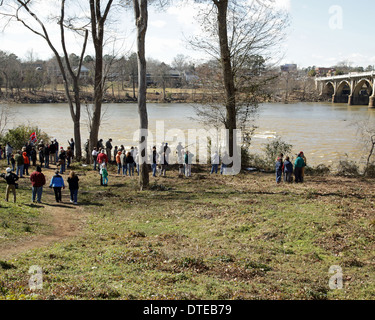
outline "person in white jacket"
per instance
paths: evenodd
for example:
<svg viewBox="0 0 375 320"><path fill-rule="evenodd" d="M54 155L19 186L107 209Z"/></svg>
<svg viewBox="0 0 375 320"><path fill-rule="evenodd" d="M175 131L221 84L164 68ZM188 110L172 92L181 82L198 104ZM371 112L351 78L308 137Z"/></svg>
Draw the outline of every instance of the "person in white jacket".
<svg viewBox="0 0 375 320"><path fill-rule="evenodd" d="M212 155L211 160L211 164L212 166L210 174L212 174L214 172L217 174L218 169L220 161L220 159L217 151L214 151L216 152Z"/></svg>

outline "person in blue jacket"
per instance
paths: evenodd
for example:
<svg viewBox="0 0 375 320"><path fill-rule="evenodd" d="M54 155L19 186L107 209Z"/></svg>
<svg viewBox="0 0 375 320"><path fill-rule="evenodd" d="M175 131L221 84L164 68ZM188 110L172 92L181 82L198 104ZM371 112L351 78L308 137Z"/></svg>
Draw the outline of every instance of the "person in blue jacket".
<svg viewBox="0 0 375 320"><path fill-rule="evenodd" d="M284 164L284 181L289 183L292 182L293 169L293 165L290 161L290 159L288 155L285 159Z"/></svg>
<svg viewBox="0 0 375 320"><path fill-rule="evenodd" d="M54 175L51 180L49 187L54 189L55 196L56 202L61 202L61 190L62 188L65 189L65 186L63 178L60 174L59 176L59 170L56 170Z"/></svg>
<svg viewBox="0 0 375 320"><path fill-rule="evenodd" d="M281 183L282 174L283 168L283 164L282 159L283 158L279 157L276 162L275 166L276 174L276 180L277 184Z"/></svg>

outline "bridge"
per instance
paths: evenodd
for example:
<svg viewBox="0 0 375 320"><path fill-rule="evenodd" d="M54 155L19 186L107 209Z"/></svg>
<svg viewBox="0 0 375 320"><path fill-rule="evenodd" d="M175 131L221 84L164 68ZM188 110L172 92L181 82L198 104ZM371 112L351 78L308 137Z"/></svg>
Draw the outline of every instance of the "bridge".
<svg viewBox="0 0 375 320"><path fill-rule="evenodd" d="M352 73L337 76L319 77L315 77L316 86L321 96L331 99L333 103L347 103L350 105L367 105L371 108L375 108L375 71L370 72Z"/></svg>

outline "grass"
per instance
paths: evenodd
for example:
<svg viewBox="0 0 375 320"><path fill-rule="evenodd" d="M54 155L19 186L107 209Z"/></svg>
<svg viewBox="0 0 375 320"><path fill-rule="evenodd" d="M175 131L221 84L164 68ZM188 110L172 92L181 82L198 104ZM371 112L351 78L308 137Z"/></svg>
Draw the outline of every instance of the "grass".
<svg viewBox="0 0 375 320"><path fill-rule="evenodd" d="M193 172L193 178L177 179L177 170L169 171L166 178L151 178L151 189L141 192L137 190L137 178L121 177L110 171L108 188L99 186L97 172L81 171L81 187L78 200L88 217L84 231L78 236L48 247L25 252L14 259L0 262L0 299L303 299L375 299L374 272L374 232L375 224L374 207L375 195L371 181L358 178L323 177L307 177L304 185L276 185L273 174L247 173L231 177ZM0 226L1 234L9 240L1 238L1 242L26 236L25 224L36 234L47 232L46 218L42 208L31 208L26 205L31 192L26 184L21 186L19 204L14 205L1 201ZM33 265L41 266L43 271L43 290L29 291L29 268ZM333 264L343 268L344 286L342 290L329 289L330 268Z"/></svg>

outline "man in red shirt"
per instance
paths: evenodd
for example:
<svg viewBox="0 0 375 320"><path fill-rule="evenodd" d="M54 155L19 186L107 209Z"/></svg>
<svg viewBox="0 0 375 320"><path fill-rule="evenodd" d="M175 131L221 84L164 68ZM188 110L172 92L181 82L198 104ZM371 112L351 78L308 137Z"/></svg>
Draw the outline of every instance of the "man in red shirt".
<svg viewBox="0 0 375 320"><path fill-rule="evenodd" d="M41 167L37 166L35 171L30 175L30 180L32 184L32 202L35 202L35 198L37 198L37 202L41 204L41 200L43 189L43 185L45 185L46 181L44 174L41 171Z"/></svg>

